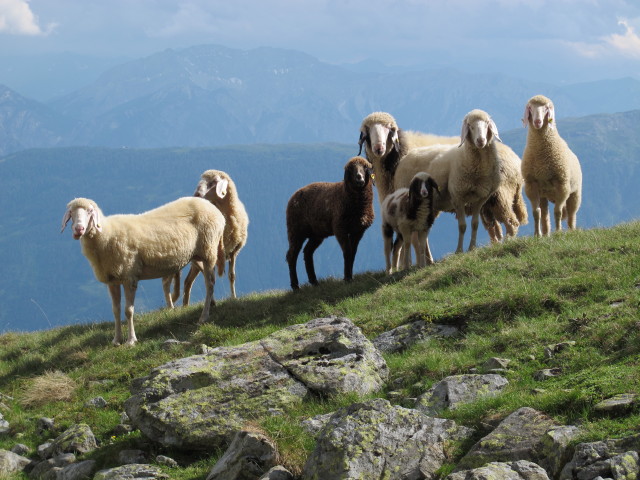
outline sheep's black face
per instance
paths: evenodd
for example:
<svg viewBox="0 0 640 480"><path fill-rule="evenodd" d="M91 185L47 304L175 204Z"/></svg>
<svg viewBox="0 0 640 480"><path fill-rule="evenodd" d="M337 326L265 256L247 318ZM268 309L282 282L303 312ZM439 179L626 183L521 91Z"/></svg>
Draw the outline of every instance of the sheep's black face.
<svg viewBox="0 0 640 480"><path fill-rule="evenodd" d="M371 176L370 169L361 164L355 163L351 163L347 165L345 170L344 183L353 188L360 189L364 189L370 180Z"/></svg>

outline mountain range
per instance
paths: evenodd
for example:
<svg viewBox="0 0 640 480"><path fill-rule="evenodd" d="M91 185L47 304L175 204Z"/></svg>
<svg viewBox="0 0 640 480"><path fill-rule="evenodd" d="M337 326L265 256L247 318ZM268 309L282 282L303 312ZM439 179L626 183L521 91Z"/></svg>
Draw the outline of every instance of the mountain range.
<svg viewBox="0 0 640 480"><path fill-rule="evenodd" d="M454 69L396 70L370 63L360 68L332 65L300 52L266 47L249 50L241 50L213 45L201 45L177 50L169 49L147 57L122 63L108 69L94 81L72 92L43 103L24 97L16 89L0 86L0 154L11 153L25 148L85 145L94 146L145 148L184 146L193 147L258 143L282 143L353 142L361 119L373 110L393 112L401 127L449 135L458 133L461 118L471 109L480 108L489 112L503 132L518 127L525 102L534 94L542 93L553 99L560 118L601 113L612 113L640 109L640 81L629 78L568 85L547 84L496 74L474 74Z"/></svg>

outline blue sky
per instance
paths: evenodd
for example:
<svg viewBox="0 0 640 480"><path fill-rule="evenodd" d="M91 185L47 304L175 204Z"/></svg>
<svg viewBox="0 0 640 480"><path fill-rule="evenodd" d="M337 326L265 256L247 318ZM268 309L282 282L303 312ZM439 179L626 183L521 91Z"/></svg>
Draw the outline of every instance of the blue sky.
<svg viewBox="0 0 640 480"><path fill-rule="evenodd" d="M635 0L234 0L0 0L0 56L68 52L109 57L138 58L164 49L211 43L244 49L266 46L289 48L303 51L329 63L342 63L373 59L388 65L420 65L433 68L450 67L472 72L498 72L557 83L567 83L628 76L640 78L640 1Z"/></svg>

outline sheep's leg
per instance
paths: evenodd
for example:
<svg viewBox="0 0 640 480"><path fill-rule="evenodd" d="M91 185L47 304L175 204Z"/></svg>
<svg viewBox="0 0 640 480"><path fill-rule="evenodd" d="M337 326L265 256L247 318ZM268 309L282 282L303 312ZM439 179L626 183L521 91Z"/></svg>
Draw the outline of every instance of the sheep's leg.
<svg viewBox="0 0 640 480"><path fill-rule="evenodd" d="M112 309L114 317L115 325L115 335L113 341L112 340L113 345L120 345L122 342L121 312L121 289L119 284L113 285L109 283L108 288L112 302Z"/></svg>
<svg viewBox="0 0 640 480"><path fill-rule="evenodd" d="M550 224L550 220L548 204L548 198L540 198L540 226L541 232L543 236L548 236L551 229Z"/></svg>
<svg viewBox="0 0 640 480"><path fill-rule="evenodd" d="M235 285L236 274L235 273L235 263L238 251L232 253L229 259L229 266L228 277L230 285L230 292L232 298L237 298L236 294Z"/></svg>
<svg viewBox="0 0 640 480"><path fill-rule="evenodd" d="M422 247L426 244L427 240L427 231L420 231L417 235L417 243L414 247L416 252L417 259L417 263L419 267L426 267L428 260L426 254L426 249ZM428 263L433 263L431 258L432 261Z"/></svg>
<svg viewBox="0 0 640 480"><path fill-rule="evenodd" d="M138 283L134 282L129 284L123 284L124 293L125 297L125 314L127 321L128 335L128 339L125 345L133 346L137 342L137 338L135 333L134 324L134 302Z"/></svg>
<svg viewBox="0 0 640 480"><path fill-rule="evenodd" d="M384 246L385 270L387 274L392 274L392 265L391 261L393 249L393 229L387 224L382 226Z"/></svg>
<svg viewBox="0 0 640 480"><path fill-rule="evenodd" d="M398 272L400 264L400 258L402 250L403 244L403 240L401 235L397 233L396 240L394 241L393 248L392 269Z"/></svg>
<svg viewBox="0 0 640 480"><path fill-rule="evenodd" d="M305 266L308 278L310 284L314 285L318 285L318 283L315 272L313 257L314 252L320 245L324 239L316 237L311 237L304 248L303 254L304 258Z"/></svg>
<svg viewBox="0 0 640 480"><path fill-rule="evenodd" d="M466 231L466 214L464 204L460 207L456 207L456 215L458 222L458 229L459 233L458 242L456 250L456 253L463 253L463 243L464 235Z"/></svg>
<svg viewBox="0 0 640 480"><path fill-rule="evenodd" d="M566 204L567 212L567 225L570 230L574 230L576 227L576 218L577 212L579 208L581 199L579 193L575 192L569 196Z"/></svg>
<svg viewBox="0 0 640 480"><path fill-rule="evenodd" d="M426 263L431 265L435 263L434 262L432 254L430 250L428 236L429 230L426 231L424 240L425 244L425 253Z"/></svg>
<svg viewBox="0 0 640 480"><path fill-rule="evenodd" d="M555 231L558 232L562 231L562 224L563 212L566 207L566 199L562 199L564 200L559 200L555 202L554 207L554 211Z"/></svg>
<svg viewBox="0 0 640 480"><path fill-rule="evenodd" d="M175 273L173 278L174 280L174 286L172 296L171 295L172 303L175 304L178 300L180 296L180 291L181 275L180 271L179 271Z"/></svg>
<svg viewBox="0 0 640 480"><path fill-rule="evenodd" d="M527 183L525 180L525 192L531 204L532 211L534 223L534 236L539 238L542 234L541 229L541 200L536 187L531 183Z"/></svg>
<svg viewBox="0 0 640 480"><path fill-rule="evenodd" d="M174 308L174 305L171 293L171 284L175 276L168 276L162 278L162 282L163 292L165 297L165 301L168 308Z"/></svg>
<svg viewBox="0 0 640 480"><path fill-rule="evenodd" d="M295 290L299 288L298 278L297 274L296 265L298 256L305 239L292 241L290 238L289 245L290 245L286 255L286 260L288 264L290 277L290 284L292 289Z"/></svg>
<svg viewBox="0 0 640 480"><path fill-rule="evenodd" d="M204 324L208 320L211 306L215 306L214 293L215 275L214 270L215 266L211 265L207 262L203 262L202 271L204 277L206 290L205 298L201 315L198 322L200 324Z"/></svg>
<svg viewBox="0 0 640 480"><path fill-rule="evenodd" d="M183 306L189 305L190 299L190 293L194 282L200 272L200 270L196 264L192 262L188 273L185 279L184 284L183 302Z"/></svg>
<svg viewBox="0 0 640 480"><path fill-rule="evenodd" d="M359 243L364 233L365 230L353 233L347 235L347 243L348 249L346 253L343 248L344 266L344 280L348 281L352 280L353 272L353 267Z"/></svg>

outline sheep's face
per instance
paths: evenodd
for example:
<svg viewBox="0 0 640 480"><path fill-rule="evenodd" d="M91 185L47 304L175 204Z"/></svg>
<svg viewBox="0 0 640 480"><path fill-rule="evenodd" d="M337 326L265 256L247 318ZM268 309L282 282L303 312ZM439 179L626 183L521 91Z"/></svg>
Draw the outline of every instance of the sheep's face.
<svg viewBox="0 0 640 480"><path fill-rule="evenodd" d="M425 172L420 172L414 176L409 188L409 194L411 199L425 199L433 195L433 190L439 191L437 184L433 178Z"/></svg>
<svg viewBox="0 0 640 480"><path fill-rule="evenodd" d="M348 186L355 187L358 189L364 189L372 179L373 171L371 165L365 160L360 157L356 157L361 161L350 160L345 167L344 181Z"/></svg>
<svg viewBox="0 0 640 480"><path fill-rule="evenodd" d="M392 148L397 145L398 139L398 133L396 128L389 124L374 123L372 125L365 127L360 136L360 146L366 140L374 155L378 157L382 157Z"/></svg>
<svg viewBox="0 0 640 480"><path fill-rule="evenodd" d="M544 125L546 120L548 125L553 129L554 113L554 108L552 104L544 103L546 104L541 104L529 102L526 106L523 121L525 126L529 124L539 131Z"/></svg>
<svg viewBox="0 0 640 480"><path fill-rule="evenodd" d="M72 224L71 229L73 238L78 240L93 229L95 227L96 230L101 231L100 214L95 208L87 208L78 207L67 211L64 216L62 222L62 232L70 220L72 220Z"/></svg>
<svg viewBox="0 0 640 480"><path fill-rule="evenodd" d="M461 137L461 145L468 140L477 148L481 149L488 145L494 138L500 140L497 127L493 121L488 116L483 118L471 118L465 117L462 128Z"/></svg>
<svg viewBox="0 0 640 480"><path fill-rule="evenodd" d="M214 203L225 198L228 190L228 180L217 174L211 175L203 175L196 188L193 196L204 198Z"/></svg>

